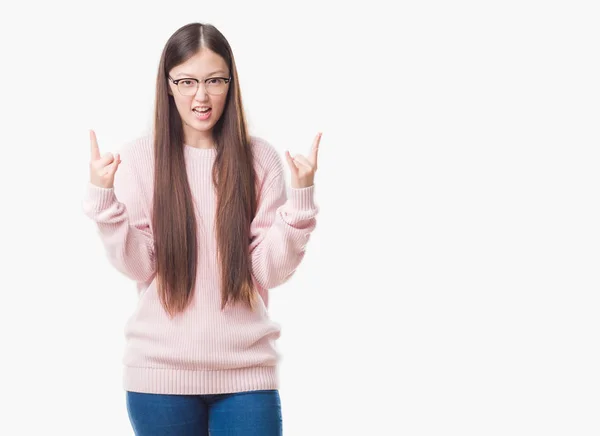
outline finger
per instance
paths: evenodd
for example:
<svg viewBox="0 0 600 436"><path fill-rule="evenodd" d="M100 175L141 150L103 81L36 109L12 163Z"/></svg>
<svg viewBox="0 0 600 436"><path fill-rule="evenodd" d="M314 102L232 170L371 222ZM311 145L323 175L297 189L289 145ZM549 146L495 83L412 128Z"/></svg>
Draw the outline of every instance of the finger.
<svg viewBox="0 0 600 436"><path fill-rule="evenodd" d="M107 167L107 174L111 175L111 176L115 174L121 162L120 157L117 153L112 163Z"/></svg>
<svg viewBox="0 0 600 436"><path fill-rule="evenodd" d="M292 157L288 151L285 152L286 159L290 167L291 172L296 176L298 175L298 169Z"/></svg>
<svg viewBox="0 0 600 436"><path fill-rule="evenodd" d="M318 155L319 148L322 135L322 132L319 132L316 136L313 142L313 144L309 155L309 159L313 164L316 168L317 167Z"/></svg>
<svg viewBox="0 0 600 436"><path fill-rule="evenodd" d="M312 163L305 157L301 155L297 155L295 156L294 157L294 161L298 164L309 168L310 169L314 168L313 167Z"/></svg>
<svg viewBox="0 0 600 436"><path fill-rule="evenodd" d="M113 163L115 159L115 158L112 153L105 153L100 157L96 159L92 164L99 168L105 167Z"/></svg>
<svg viewBox="0 0 600 436"><path fill-rule="evenodd" d="M91 153L91 156L92 160L96 160L100 158L100 152L95 132L92 130L90 130Z"/></svg>

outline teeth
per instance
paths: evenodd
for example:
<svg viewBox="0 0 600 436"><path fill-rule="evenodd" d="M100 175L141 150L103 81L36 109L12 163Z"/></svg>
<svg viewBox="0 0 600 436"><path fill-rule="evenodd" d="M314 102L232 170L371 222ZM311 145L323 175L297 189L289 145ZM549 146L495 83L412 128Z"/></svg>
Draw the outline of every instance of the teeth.
<svg viewBox="0 0 600 436"><path fill-rule="evenodd" d="M206 112L211 109L207 107L208 108L198 108L194 109L194 111L199 112L205 113Z"/></svg>

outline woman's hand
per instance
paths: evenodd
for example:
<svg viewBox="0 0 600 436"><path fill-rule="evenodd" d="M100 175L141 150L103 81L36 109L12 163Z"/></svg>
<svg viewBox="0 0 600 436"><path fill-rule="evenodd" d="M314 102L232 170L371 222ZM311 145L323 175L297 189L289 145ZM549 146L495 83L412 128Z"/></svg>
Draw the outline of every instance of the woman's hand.
<svg viewBox="0 0 600 436"><path fill-rule="evenodd" d="M309 155L306 157L298 154L293 157L290 155L289 151L286 151L286 158L291 171L291 187L296 189L309 187L314 184L314 178L317 167L317 162L320 140L323 133L318 133L315 138Z"/></svg>
<svg viewBox="0 0 600 436"><path fill-rule="evenodd" d="M106 153L101 156L96 136L94 131L90 130L91 151L90 170L90 182L96 186L103 188L113 188L115 174L121 161L119 154Z"/></svg>

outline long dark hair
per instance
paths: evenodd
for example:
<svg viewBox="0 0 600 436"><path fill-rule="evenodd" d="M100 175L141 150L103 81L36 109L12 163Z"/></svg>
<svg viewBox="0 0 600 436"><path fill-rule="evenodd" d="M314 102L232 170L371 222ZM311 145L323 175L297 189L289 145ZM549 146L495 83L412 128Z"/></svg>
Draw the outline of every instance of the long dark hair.
<svg viewBox="0 0 600 436"><path fill-rule="evenodd" d="M250 224L256 212L256 176L233 53L228 41L217 28L210 24L192 23L179 28L169 39L162 52L157 77L154 128L154 145L155 171L152 224L155 241L157 290L164 308L172 316L183 311L191 301L196 279L198 258L195 211L185 168L183 126L173 98L169 93L168 74L170 70L193 56L202 48L207 48L221 56L228 66L232 78L222 116L213 128L216 155L212 177L217 196L216 221L217 254L221 280L222 310L228 302L243 302L252 307L256 296L252 280L249 248Z"/></svg>

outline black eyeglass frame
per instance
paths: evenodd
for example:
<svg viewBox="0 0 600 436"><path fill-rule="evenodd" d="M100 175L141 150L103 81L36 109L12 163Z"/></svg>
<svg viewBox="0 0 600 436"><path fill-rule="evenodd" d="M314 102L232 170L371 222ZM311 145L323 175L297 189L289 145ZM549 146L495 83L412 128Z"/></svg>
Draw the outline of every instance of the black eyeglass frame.
<svg viewBox="0 0 600 436"><path fill-rule="evenodd" d="M176 86L178 90L181 94L181 91L178 86L179 82L183 80L188 80L195 81L197 85L196 91L196 93L199 86L200 82L203 82L205 89L206 92L210 94L207 89L206 87L207 83L207 81L211 80L218 79L224 80L227 85L231 82L232 78L231 76L227 77L212 77L201 80L199 79L189 77L185 77L177 79L174 79L169 76L168 75L168 79ZM215 94L218 95L223 95L221 94Z"/></svg>

